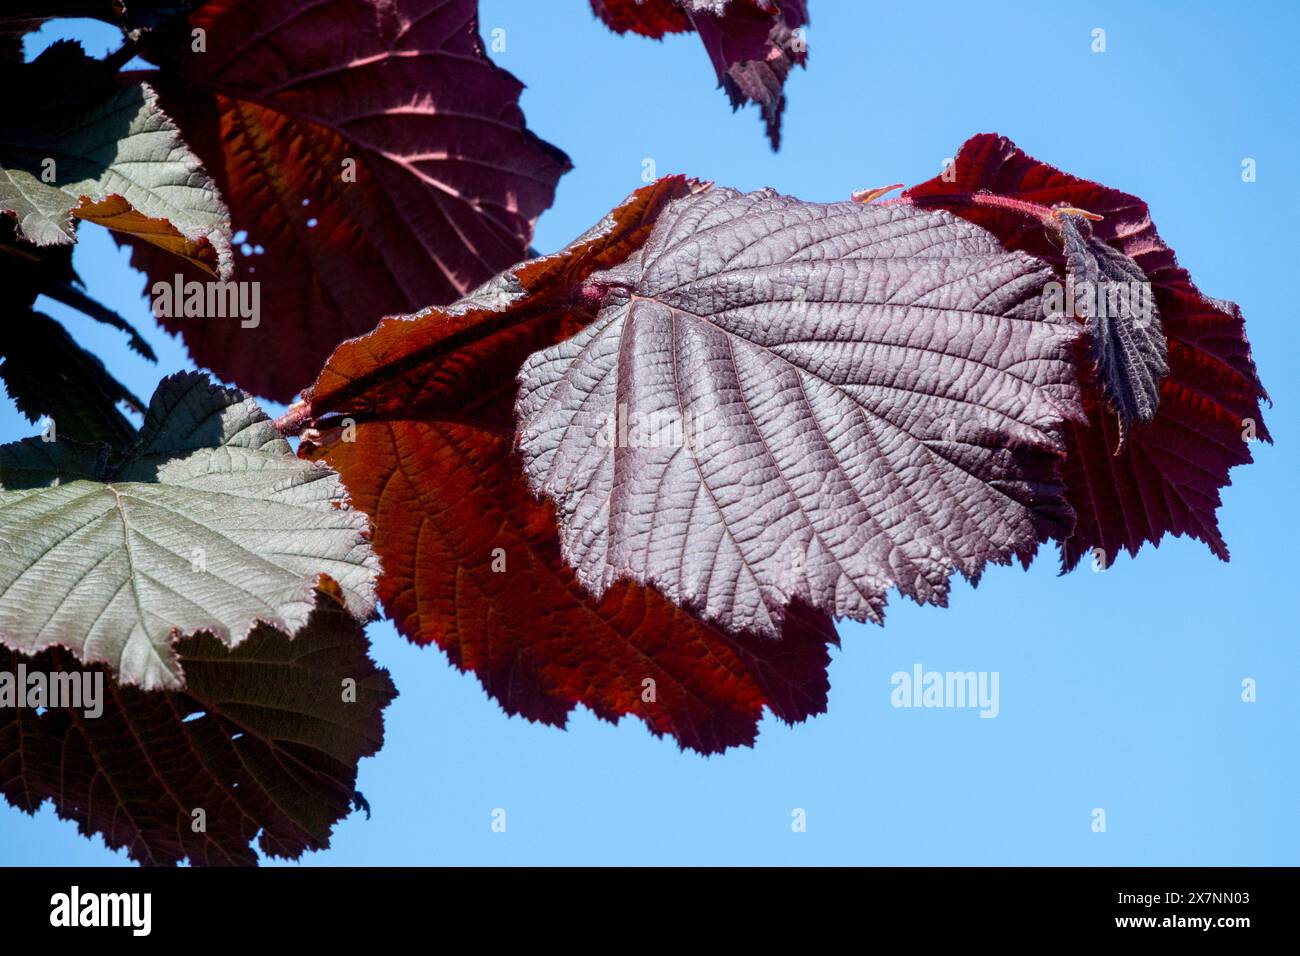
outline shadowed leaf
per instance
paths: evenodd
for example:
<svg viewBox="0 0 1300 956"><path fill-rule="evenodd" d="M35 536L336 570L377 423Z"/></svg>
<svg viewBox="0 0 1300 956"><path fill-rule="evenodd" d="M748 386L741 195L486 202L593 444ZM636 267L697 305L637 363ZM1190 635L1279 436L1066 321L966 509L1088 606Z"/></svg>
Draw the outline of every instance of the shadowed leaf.
<svg viewBox="0 0 1300 956"><path fill-rule="evenodd" d="M77 44L63 41L50 46L33 64L0 64L6 87L42 89L41 98L9 97L0 112L7 133L0 147L0 211L12 216L22 237L38 246L75 242L74 219L93 221L123 234L136 236L211 273L228 274L231 268L229 215L216 189L157 102L155 92L143 83L119 83L108 66L86 57Z"/></svg>
<svg viewBox="0 0 1300 956"><path fill-rule="evenodd" d="M59 323L41 313L30 311L20 316L10 316L10 320L21 322L21 327L0 343L0 378L17 408L34 423L46 415L54 422L56 435L84 442L102 442L119 449L129 448L136 436L136 430L119 409L119 404L137 405L138 400L108 372L98 358L80 347Z"/></svg>
<svg viewBox="0 0 1300 956"><path fill-rule="evenodd" d="M82 441L101 441L123 450L134 442L137 430L118 408L123 403L143 412L143 404L109 373L99 359L81 348L58 322L32 309L39 294L48 295L128 333L131 347L152 360L152 350L126 322L82 292L71 262L71 246L38 247L17 239L12 221L0 216L0 300L6 331L0 340L0 378L19 411L34 423L47 416L54 421L57 435Z"/></svg>
<svg viewBox="0 0 1300 956"><path fill-rule="evenodd" d="M0 791L12 805L33 814L47 799L61 818L74 821L83 835L100 834L111 849L125 849L132 860L144 864L251 865L257 862L252 843L264 854L296 860L304 851L328 848L332 826L352 809L359 759L377 753L383 742L382 712L396 693L387 673L370 660L364 630L337 598L321 593L308 625L294 637L261 625L233 650L206 633L186 638L176 648L188 682L184 692L151 692L116 685L105 667L83 667L67 652L55 648L27 658L0 646L0 674L44 672L54 681L102 679L102 713L89 717L84 707L50 707L40 714L28 707L0 706ZM350 680L356 688L351 701L343 695Z"/></svg>

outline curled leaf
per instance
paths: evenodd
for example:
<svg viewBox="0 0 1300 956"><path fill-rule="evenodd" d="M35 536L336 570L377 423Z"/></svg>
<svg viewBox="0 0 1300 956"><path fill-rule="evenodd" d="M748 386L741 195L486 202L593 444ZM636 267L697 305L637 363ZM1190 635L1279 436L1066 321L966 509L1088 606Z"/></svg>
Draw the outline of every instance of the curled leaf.
<svg viewBox="0 0 1300 956"><path fill-rule="evenodd" d="M805 65L808 53L802 30L809 24L806 0L591 0L593 11L616 33L632 32L658 39L669 33L697 32L716 71L719 86L725 90L735 110L749 101L759 105L772 149L779 149L782 117L785 106L784 85L792 67Z"/></svg>
<svg viewBox="0 0 1300 956"><path fill-rule="evenodd" d="M1068 291L1087 322L1088 351L1096 372L1098 384L1117 417L1122 441L1129 423L1149 423L1158 410L1160 383L1169 371L1167 345L1154 296L1146 276L1134 260L1094 237L1089 220L1071 214L1061 217Z"/></svg>
<svg viewBox="0 0 1300 956"><path fill-rule="evenodd" d="M58 42L30 64L2 64L5 84L45 90L37 106L22 97L7 98L0 119L6 128L5 142L0 145L0 210L14 218L21 236L38 246L75 242L74 219L88 220L149 243L187 260L206 273L227 276L231 269L230 218L216 187L182 139L176 126L160 107L154 90L144 83L120 83L103 64L89 59L74 42Z"/></svg>

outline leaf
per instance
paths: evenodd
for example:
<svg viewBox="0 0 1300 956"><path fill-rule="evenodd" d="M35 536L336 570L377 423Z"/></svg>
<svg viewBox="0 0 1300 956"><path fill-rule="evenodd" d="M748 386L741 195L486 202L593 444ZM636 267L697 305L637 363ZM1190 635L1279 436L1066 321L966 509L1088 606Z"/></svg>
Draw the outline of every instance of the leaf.
<svg viewBox="0 0 1300 956"><path fill-rule="evenodd" d="M184 692L151 692L116 685L104 666L82 667L66 650L50 649L28 659L0 646L0 674L41 673L101 682L102 714L90 717L84 708L0 707L0 791L12 805L33 814L48 799L59 817L76 822L82 835L100 834L111 849L123 849L141 864L254 865L253 840L263 854L296 860L304 851L328 848L333 824L348 814L354 800L358 761L379 751L383 741L383 711L397 694L387 673L371 661L363 628L337 599L318 593L310 623L294 638L263 624L235 649L206 633L189 637L176 645L188 681ZM344 681L355 681L355 700L344 699ZM202 810L206 830L195 832L195 810Z"/></svg>
<svg viewBox="0 0 1300 956"><path fill-rule="evenodd" d="M0 28L16 30L36 30L47 20L57 18L94 18L122 26L127 31L154 24L188 4L191 0L7 0L5 10L0 13Z"/></svg>
<svg viewBox="0 0 1300 956"><path fill-rule="evenodd" d="M785 107L784 84L793 65L805 66L807 54L802 32L809 22L806 0L591 0L593 12L618 34L632 31L658 40L668 33L697 32L714 66L720 86L726 91L734 110L748 102L759 104L773 151L780 148L781 119Z"/></svg>
<svg viewBox="0 0 1300 956"><path fill-rule="evenodd" d="M39 99L9 98L0 116L7 132L0 150L0 210L14 217L22 236L39 247L75 242L74 219L84 219L139 238L194 263L209 273L227 275L231 267L229 216L214 185L180 137L175 125L159 108L155 92L146 84L118 84L107 66L87 58L78 44L61 40L30 64L2 64L6 87L45 90Z"/></svg>
<svg viewBox="0 0 1300 956"><path fill-rule="evenodd" d="M193 52L190 29L153 35L144 48L162 70L146 75L219 185L232 211L235 228L248 234L244 254L236 257L235 279L260 283L263 320L256 329L220 319L165 319L162 324L182 335L195 361L256 394L287 402L314 377L338 341L371 329L382 316L455 300L525 254L536 218L552 201L555 183L570 166L567 156L530 134L517 104L522 84L489 61L479 39L475 0L262 0L256 3L211 0L193 14L189 25L206 36L206 52ZM176 269L136 243L132 262L155 281L172 282Z"/></svg>
<svg viewBox="0 0 1300 956"><path fill-rule="evenodd" d="M828 643L835 639L831 624L818 614L791 612L781 641L727 634L692 617L652 590L625 583L611 588L599 602L587 595L560 558L552 510L533 501L518 473L509 434L477 417L463 421L437 420L358 423L355 441L332 444L325 459L343 474L355 505L370 514L375 527L374 545L386 569L379 590L386 612L403 634L420 644L436 642L459 669L473 671L506 713L562 727L577 703L612 723L627 713L641 718L654 734L671 734L683 746L706 754L753 742L764 706L789 723L826 710ZM508 412L510 394L498 406Z"/></svg>
<svg viewBox="0 0 1300 956"><path fill-rule="evenodd" d="M474 672L507 712L561 726L578 703L608 721L635 714L656 734L672 734L682 746L709 753L752 742L764 707L790 723L825 710L827 647L836 637L827 617L803 610L790 615L781 643L749 635L731 636L674 605L652 589L622 583L594 601L561 560L551 508L532 499L512 452L514 377L525 356L572 333L589 317L581 301L582 282L592 271L617 264L644 240L668 201L702 187L675 176L644 187L562 252L519 265L456 306L383 321L371 334L340 346L289 421L319 427L304 433L301 453L321 455L345 477L353 503L371 516L376 550L384 565L379 595L400 632L418 644L438 643L457 667Z"/></svg>
<svg viewBox="0 0 1300 956"><path fill-rule="evenodd" d="M367 543L365 516L347 508L339 478L325 467L301 463L252 400L235 391L215 388L201 374L183 373L166 379L155 393L136 447L120 462L109 462L108 447L32 438L0 448L0 643L26 654L62 646L84 663L107 663L115 669L120 683L167 689L182 688L185 679L173 646L178 636L207 629L229 646L237 646L260 621L292 633L307 621L317 576L325 572L339 582L351 612L364 619L372 612L377 563Z"/></svg>
<svg viewBox="0 0 1300 956"><path fill-rule="evenodd" d="M1133 556L1146 540L1156 544L1168 533L1201 539L1222 560L1229 556L1215 516L1230 468L1253 460L1243 435L1249 426L1261 440L1271 441L1259 405L1267 397L1255 368L1240 311L1235 304L1203 296L1156 230L1147 205L1137 197L1066 173L1029 156L1004 137L984 133L968 140L958 153L947 182L940 176L907 190L905 197L916 203L946 208L992 231L1008 249L1022 249L1062 270L1064 254L1039 221L1013 208L972 201L972 197L997 197L1049 209L1057 205L1085 209L1104 218L1092 224L1094 238L1135 261L1151 283L1167 344L1169 372L1161 383L1159 409L1149 424L1130 429L1119 455L1120 430L1097 383L1083 382L1088 425L1070 425L1066 431L1069 453L1063 467L1067 499L1077 514L1076 531L1061 544L1063 570L1074 567L1083 555L1101 549L1106 565L1124 548Z"/></svg>
<svg viewBox="0 0 1300 956"><path fill-rule="evenodd" d="M100 442L125 449L135 441L136 429L118 409L120 403L136 405L139 401L107 371L99 359L79 346L59 323L41 313L28 312L17 319L22 325L0 340L0 378L19 411L35 422L47 415L54 422L56 435L84 442Z"/></svg>
<svg viewBox="0 0 1300 956"><path fill-rule="evenodd" d="M664 35L690 32L694 30L686 7L677 0L591 0L591 6L594 14L616 33L634 32L653 39L662 39Z"/></svg>
<svg viewBox="0 0 1300 956"><path fill-rule="evenodd" d="M4 307L12 312L28 311L42 293L97 321L120 330L128 336L128 347L150 362L157 362L155 352L135 328L118 314L92 298L84 290L84 284L72 266L72 250L70 246L39 247L18 238L14 220L0 215L0 289L4 289Z"/></svg>
<svg viewBox="0 0 1300 956"><path fill-rule="evenodd" d="M142 411L145 406L109 373L100 360L81 348L60 324L31 308L39 295L47 295L129 333L131 346L152 360L153 352L129 324L78 289L79 280L72 266L70 246L38 248L15 238L13 221L0 216L0 302L7 331L0 339L0 377L16 406L32 423L48 415L55 423L57 434L82 441L102 441L124 450L135 442L136 430L117 407L124 403Z"/></svg>
<svg viewBox="0 0 1300 956"><path fill-rule="evenodd" d="M1063 420L1078 413L1072 363L1073 321L1041 318L1041 292L1052 272L1027 256L1004 253L993 237L955 218L902 207L804 203L767 190L746 194L717 189L678 201L661 215L644 247L620 267L590 276L587 283L608 290L597 320L568 340L532 355L519 374L520 445L531 488L556 503L564 554L582 583L598 596L623 578L647 584L728 629L778 635L786 605L795 600L836 616L880 621L890 586L923 603L944 604L953 569L976 581L985 563L1030 559L1039 541L1068 532L1071 520L1056 474Z"/></svg>
<svg viewBox="0 0 1300 956"><path fill-rule="evenodd" d="M1168 349L1158 312L1142 269L1130 258L1093 237L1090 221L1073 215L1060 216L1067 274L1075 289L1088 292L1080 301L1091 304L1086 309L1089 353L1097 372L1097 383L1117 416L1121 439L1132 422L1150 423L1158 409L1160 381L1168 374Z"/></svg>
<svg viewBox="0 0 1300 956"><path fill-rule="evenodd" d="M0 11L0 59L7 59L19 62L23 61L23 40L26 34L39 30L47 20L57 17L69 17L96 16L101 11L110 6L113 0L6 0L5 8Z"/></svg>

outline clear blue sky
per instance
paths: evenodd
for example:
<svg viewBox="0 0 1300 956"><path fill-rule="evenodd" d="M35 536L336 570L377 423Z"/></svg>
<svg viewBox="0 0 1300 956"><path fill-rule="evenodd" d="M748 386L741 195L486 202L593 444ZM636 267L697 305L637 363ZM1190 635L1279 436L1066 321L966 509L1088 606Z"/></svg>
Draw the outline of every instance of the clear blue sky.
<svg viewBox="0 0 1300 956"><path fill-rule="evenodd" d="M809 200L844 199L853 189L929 178L969 134L998 130L1039 158L1146 198L1162 234L1205 292L1241 303L1260 370L1276 404L1267 418L1278 445L1258 449L1256 464L1235 470L1220 517L1234 559L1226 566L1190 540L1171 540L1103 573L1056 574L1055 554L1045 551L1029 571L994 568L976 590L959 583L947 611L894 600L884 628L846 623L831 667L830 713L792 729L767 718L755 748L706 759L652 737L634 720L612 727L581 710L564 732L505 717L473 678L454 671L439 650L410 647L387 623L372 626L375 656L392 671L402 695L387 713L387 747L361 766L359 784L374 811L339 824L331 850L305 856L302 864L688 863L1037 864L1300 864L1300 652L1297 648L1297 408L1296 222L1300 220L1300 136L1297 125L1299 6L1278 0L1241 7L1216 3L871 3L811 0L810 68L791 77L782 153L770 154L753 108L733 116L697 38L616 38L592 18L586 0L485 0L481 29L505 28L507 49L495 59L529 85L522 101L532 129L569 152L576 165L538 226L536 247L549 251L572 239L639 183L643 162L746 189L768 185ZM92 292L145 329L161 358L155 368L127 351L120 336L46 303L138 393L147 396L162 375L189 365L179 345L153 326L138 277L103 231L85 226L75 262ZM894 710L889 676L920 661L927 669L1000 672L1001 716L990 721L963 710ZM126 862L45 809L32 819L0 806L0 864L109 864ZM110 29L78 22L39 36L78 35L95 54L115 43ZM35 433L5 402L0 421L4 441ZM1258 680L1258 703L1240 702L1244 677ZM807 833L791 833L791 808L807 810ZM490 832L494 807L508 810L507 833ZM1258 182L1241 182L1242 158L1257 159ZM1093 807L1106 808L1108 832L1091 832ZM1094 27L1107 30L1107 53L1090 52Z"/></svg>

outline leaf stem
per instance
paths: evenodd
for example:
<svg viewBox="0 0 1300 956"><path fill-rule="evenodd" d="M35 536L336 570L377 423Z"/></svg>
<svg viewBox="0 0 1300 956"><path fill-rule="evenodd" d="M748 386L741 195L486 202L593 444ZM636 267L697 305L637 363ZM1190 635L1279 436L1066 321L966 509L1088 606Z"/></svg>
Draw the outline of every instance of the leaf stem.
<svg viewBox="0 0 1300 956"><path fill-rule="evenodd" d="M300 399L292 404L283 415L274 420L273 424L283 437L297 436L312 422L313 416L311 405L309 402Z"/></svg>
<svg viewBox="0 0 1300 956"><path fill-rule="evenodd" d="M136 41L127 38L122 47L105 57L103 63L114 72L118 71L137 54L138 48Z"/></svg>
<svg viewBox="0 0 1300 956"><path fill-rule="evenodd" d="M1050 228L1058 231L1061 215L1078 215L1093 221L1102 220L1102 216L1074 207L1054 208L989 192L904 196L878 203L882 206L898 204L908 204L916 206L936 206L971 205L1004 209L1039 221Z"/></svg>

